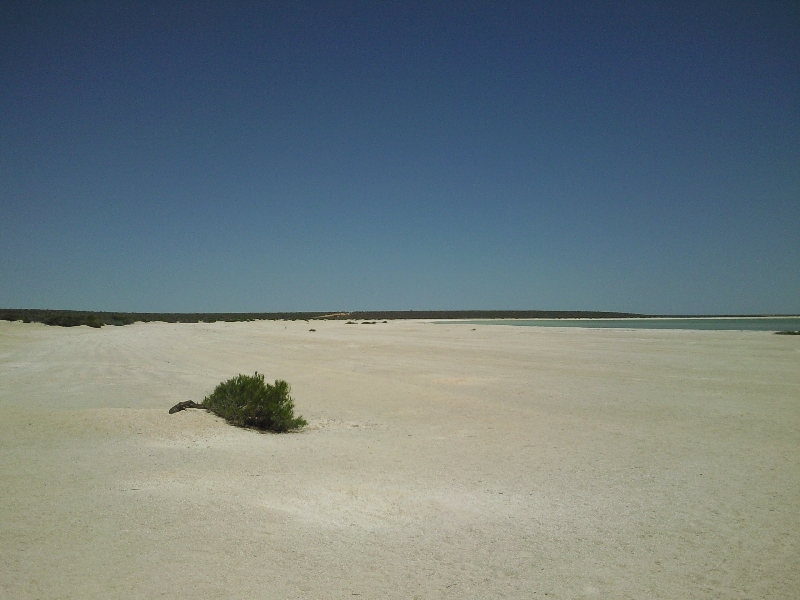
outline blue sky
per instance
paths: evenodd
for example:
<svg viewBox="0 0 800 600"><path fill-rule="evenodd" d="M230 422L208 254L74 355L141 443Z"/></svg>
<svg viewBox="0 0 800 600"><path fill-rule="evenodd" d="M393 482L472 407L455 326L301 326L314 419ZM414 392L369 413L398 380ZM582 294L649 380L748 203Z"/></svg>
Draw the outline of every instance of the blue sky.
<svg viewBox="0 0 800 600"><path fill-rule="evenodd" d="M0 306L125 311L224 311L490 309L609 310L651 313L800 313L800 5L796 2L400 2L154 3L4 2L0 8Z"/></svg>

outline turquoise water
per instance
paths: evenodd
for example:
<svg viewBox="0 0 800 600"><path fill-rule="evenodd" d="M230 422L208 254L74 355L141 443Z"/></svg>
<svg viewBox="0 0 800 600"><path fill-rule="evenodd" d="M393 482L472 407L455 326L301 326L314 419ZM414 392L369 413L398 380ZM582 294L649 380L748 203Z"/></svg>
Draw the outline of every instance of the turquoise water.
<svg viewBox="0 0 800 600"><path fill-rule="evenodd" d="M780 331L790 330L795 331L800 330L800 317L757 317L755 318L635 318L613 319L494 319L480 320L438 321L437 324L458 324L505 325L543 327L621 328L640 329L668 329L713 330Z"/></svg>

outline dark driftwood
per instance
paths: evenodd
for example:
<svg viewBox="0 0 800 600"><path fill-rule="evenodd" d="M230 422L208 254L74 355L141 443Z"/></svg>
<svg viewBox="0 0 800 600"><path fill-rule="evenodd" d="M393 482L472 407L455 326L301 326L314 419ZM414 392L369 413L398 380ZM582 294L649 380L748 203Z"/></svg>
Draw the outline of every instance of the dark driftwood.
<svg viewBox="0 0 800 600"><path fill-rule="evenodd" d="M173 414L189 408L205 409L208 410L208 408L201 404L199 404L193 401L184 401L175 405L169 410L169 414Z"/></svg>

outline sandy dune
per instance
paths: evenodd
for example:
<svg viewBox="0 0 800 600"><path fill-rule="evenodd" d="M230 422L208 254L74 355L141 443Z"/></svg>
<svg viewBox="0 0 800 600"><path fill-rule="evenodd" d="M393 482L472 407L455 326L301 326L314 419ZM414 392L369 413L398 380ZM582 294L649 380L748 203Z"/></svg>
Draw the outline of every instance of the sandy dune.
<svg viewBox="0 0 800 600"><path fill-rule="evenodd" d="M403 322L352 326L341 322L272 322L196 324L145 324L96 330L0 322L0 598L22 598L788 598L800 598L800 338L765 333L556 329ZM255 371L291 382L297 409L311 424L302 434L268 435L235 428L202 411L166 412L178 400L200 400L223 378Z"/></svg>

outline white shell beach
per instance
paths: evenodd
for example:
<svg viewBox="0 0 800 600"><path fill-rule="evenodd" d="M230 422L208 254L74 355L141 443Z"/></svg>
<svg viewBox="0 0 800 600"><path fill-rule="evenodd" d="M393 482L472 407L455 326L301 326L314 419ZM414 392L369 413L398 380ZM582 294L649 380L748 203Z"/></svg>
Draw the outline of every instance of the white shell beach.
<svg viewBox="0 0 800 600"><path fill-rule="evenodd" d="M0 322L0 598L92 598L796 598L800 587L800 338L763 332L546 328L397 321L367 325L331 321L145 324L97 329ZM166 412L177 401L203 399L218 383L237 374L257 372L290 382L296 410L310 425L298 434L268 434L237 428L204 411Z"/></svg>

